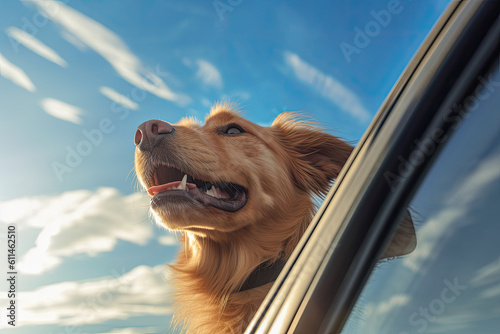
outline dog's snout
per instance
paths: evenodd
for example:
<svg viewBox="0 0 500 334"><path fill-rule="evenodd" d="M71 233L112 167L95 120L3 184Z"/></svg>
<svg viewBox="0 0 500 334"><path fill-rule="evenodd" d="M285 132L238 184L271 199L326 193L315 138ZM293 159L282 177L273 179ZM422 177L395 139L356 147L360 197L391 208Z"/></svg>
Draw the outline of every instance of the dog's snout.
<svg viewBox="0 0 500 334"><path fill-rule="evenodd" d="M137 128L135 135L134 141L139 150L146 151L150 150L156 146L165 136L174 132L174 128L169 123L159 120L151 120L143 123Z"/></svg>

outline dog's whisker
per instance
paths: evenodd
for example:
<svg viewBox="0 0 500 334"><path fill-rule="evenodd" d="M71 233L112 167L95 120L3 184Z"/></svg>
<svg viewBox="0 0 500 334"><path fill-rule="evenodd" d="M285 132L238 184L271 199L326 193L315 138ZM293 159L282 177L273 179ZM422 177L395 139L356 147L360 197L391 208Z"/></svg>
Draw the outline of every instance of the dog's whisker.
<svg viewBox="0 0 500 334"><path fill-rule="evenodd" d="M151 223L151 218L153 217L150 217L143 219L137 222L136 223L136 224Z"/></svg>

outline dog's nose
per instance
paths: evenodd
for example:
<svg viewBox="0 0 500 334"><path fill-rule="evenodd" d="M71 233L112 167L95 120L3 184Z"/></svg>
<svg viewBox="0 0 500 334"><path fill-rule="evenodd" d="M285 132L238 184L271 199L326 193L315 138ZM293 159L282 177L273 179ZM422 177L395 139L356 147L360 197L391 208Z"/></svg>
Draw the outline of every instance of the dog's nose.
<svg viewBox="0 0 500 334"><path fill-rule="evenodd" d="M173 133L175 129L169 123L159 120L150 120L141 124L136 131L134 141L139 150L143 151L147 151L153 148L167 135Z"/></svg>

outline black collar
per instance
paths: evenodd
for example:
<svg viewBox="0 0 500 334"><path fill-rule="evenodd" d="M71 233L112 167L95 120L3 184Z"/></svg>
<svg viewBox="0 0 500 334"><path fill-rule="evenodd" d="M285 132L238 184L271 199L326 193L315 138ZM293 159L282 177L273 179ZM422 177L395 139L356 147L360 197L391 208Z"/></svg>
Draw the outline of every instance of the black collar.
<svg viewBox="0 0 500 334"><path fill-rule="evenodd" d="M275 281L283 268L286 262L287 261L279 259L273 262L267 261L260 264L250 275L243 284L240 289L234 292L240 292L244 291L264 285L271 282Z"/></svg>

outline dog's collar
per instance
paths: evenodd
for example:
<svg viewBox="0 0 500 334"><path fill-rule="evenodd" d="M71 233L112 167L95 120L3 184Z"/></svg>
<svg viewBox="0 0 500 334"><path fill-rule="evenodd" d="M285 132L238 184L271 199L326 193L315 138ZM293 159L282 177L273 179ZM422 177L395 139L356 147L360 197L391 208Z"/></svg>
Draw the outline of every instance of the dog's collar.
<svg viewBox="0 0 500 334"><path fill-rule="evenodd" d="M245 281L242 285L239 290L234 292L240 292L255 288L266 284L275 281L279 275L284 266L287 261L279 259L273 262L267 261L260 264L250 275Z"/></svg>

